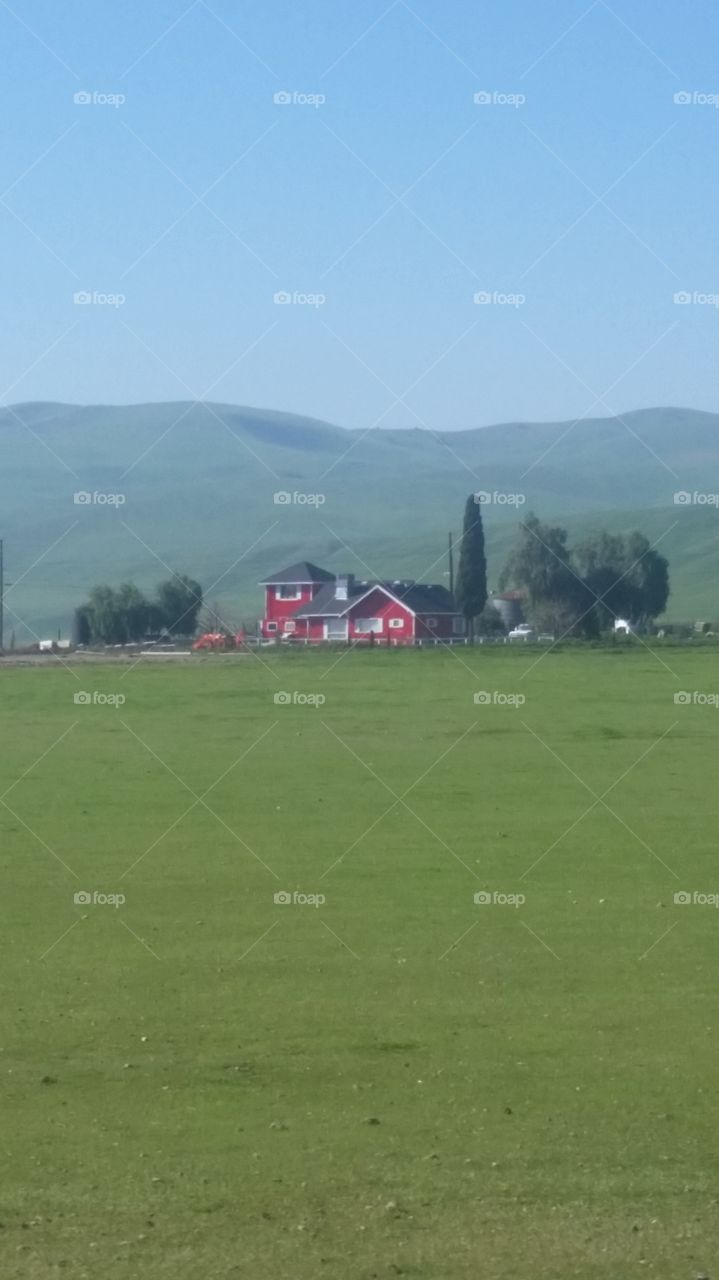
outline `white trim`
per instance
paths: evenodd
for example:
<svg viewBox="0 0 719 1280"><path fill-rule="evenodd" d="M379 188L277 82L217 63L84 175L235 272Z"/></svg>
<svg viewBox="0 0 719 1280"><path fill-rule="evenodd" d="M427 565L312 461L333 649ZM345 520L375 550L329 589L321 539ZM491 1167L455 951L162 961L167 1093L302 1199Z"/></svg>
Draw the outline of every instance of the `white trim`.
<svg viewBox="0 0 719 1280"><path fill-rule="evenodd" d="M276 601L285 602L300 600L303 594L301 587L296 584L279 584L275 586L274 597ZM292 587L295 593L291 595L282 594L280 593L287 590Z"/></svg>
<svg viewBox="0 0 719 1280"><path fill-rule="evenodd" d="M334 617L324 620L323 629L323 638L326 640L348 640L349 636L349 621L345 619ZM330 636L328 633L328 624L330 621L334 623L344 622L344 635L334 635Z"/></svg>
<svg viewBox="0 0 719 1280"><path fill-rule="evenodd" d="M266 621L265 625L267 632L276 632L278 629L278 623L275 621Z"/></svg>
<svg viewBox="0 0 719 1280"><path fill-rule="evenodd" d="M294 619L289 619L284 621L283 625L285 633L294 633L296 630L296 623Z"/></svg>
<svg viewBox="0 0 719 1280"><path fill-rule="evenodd" d="M414 616L416 616L416 612L410 607L402 597L397 595L381 584L375 584L370 590L381 590L391 599L392 599L408 612Z"/></svg>
<svg viewBox="0 0 719 1280"><path fill-rule="evenodd" d="M404 628L405 622L404 618L389 618L388 623L389 629L397 629Z"/></svg>
<svg viewBox="0 0 719 1280"><path fill-rule="evenodd" d="M382 591L389 598L393 600L413 616L416 616L415 611L404 601L399 597L392 594L387 588L380 584L371 584L365 593L347 602L347 608L341 611L337 614L332 614L319 612L316 614L304 614L305 617L343 617L350 609L359 604L375 591Z"/></svg>

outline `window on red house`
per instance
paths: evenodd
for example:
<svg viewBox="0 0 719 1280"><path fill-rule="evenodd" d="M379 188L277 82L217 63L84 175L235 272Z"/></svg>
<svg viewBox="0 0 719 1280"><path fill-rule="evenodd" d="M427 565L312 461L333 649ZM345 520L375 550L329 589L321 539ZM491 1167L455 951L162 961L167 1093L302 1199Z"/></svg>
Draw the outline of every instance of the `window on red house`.
<svg viewBox="0 0 719 1280"><path fill-rule="evenodd" d="M354 629L356 634L382 633L383 629L383 623L381 618L359 618L355 620Z"/></svg>

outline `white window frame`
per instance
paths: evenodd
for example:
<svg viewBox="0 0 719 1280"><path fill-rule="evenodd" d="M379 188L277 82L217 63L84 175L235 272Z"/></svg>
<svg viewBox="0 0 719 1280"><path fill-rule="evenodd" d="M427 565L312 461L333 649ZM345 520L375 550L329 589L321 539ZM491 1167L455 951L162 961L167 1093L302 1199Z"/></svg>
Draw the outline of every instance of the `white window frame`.
<svg viewBox="0 0 719 1280"><path fill-rule="evenodd" d="M464 617L460 616L454 616L452 626L453 634L458 635L462 635L466 634L466 623Z"/></svg>
<svg viewBox="0 0 719 1280"><path fill-rule="evenodd" d="M347 641L349 634L349 623L347 618L334 618L325 620L323 625L324 639L330 641ZM337 629L338 627L343 627L342 634ZM330 632L331 627L336 628L331 635Z"/></svg>
<svg viewBox="0 0 719 1280"><path fill-rule="evenodd" d="M284 632L289 633L295 632L296 628L296 622L293 620L286 620L284 623Z"/></svg>
<svg viewBox="0 0 719 1280"><path fill-rule="evenodd" d="M389 618L389 627L392 629L399 629L404 627L405 623L405 618Z"/></svg>
<svg viewBox="0 0 719 1280"><path fill-rule="evenodd" d="M430 630L436 630L439 624L438 622L438 618L433 616L425 618L425 623L426 627Z"/></svg>
<svg viewBox="0 0 719 1280"><path fill-rule="evenodd" d="M383 620L380 616L371 618L358 618L354 620L354 631L356 635L383 634Z"/></svg>
<svg viewBox="0 0 719 1280"><path fill-rule="evenodd" d="M266 630L269 632L275 632L278 630L278 626L277 622L273 621L268 621L266 624Z"/></svg>
<svg viewBox="0 0 719 1280"><path fill-rule="evenodd" d="M279 601L292 601L301 599L302 595L301 587L297 587L293 585L278 585L275 589L275 599Z"/></svg>

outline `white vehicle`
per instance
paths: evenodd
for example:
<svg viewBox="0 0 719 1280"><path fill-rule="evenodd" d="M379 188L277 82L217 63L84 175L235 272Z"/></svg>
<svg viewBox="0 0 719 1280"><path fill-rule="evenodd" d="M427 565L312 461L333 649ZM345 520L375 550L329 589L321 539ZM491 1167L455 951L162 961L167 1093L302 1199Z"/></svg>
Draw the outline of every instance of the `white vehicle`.
<svg viewBox="0 0 719 1280"><path fill-rule="evenodd" d="M528 641L535 639L535 632L533 627L527 623L522 623L508 633L508 640L521 640Z"/></svg>

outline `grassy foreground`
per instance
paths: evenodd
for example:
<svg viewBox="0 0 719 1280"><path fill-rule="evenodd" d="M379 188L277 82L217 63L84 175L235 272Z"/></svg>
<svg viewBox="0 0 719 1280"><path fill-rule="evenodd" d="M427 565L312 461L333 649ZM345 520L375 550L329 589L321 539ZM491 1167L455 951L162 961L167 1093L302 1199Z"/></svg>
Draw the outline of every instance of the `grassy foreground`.
<svg viewBox="0 0 719 1280"><path fill-rule="evenodd" d="M715 805L719 712L709 703L674 704L675 691L719 692L714 652L570 651L543 656L528 651L323 653L201 660L184 667L0 670L4 730L0 742L3 976L4 1161L0 1199L0 1272L4 1277L211 1280L356 1280L622 1279L717 1274L719 1194L716 989L719 912L706 901L675 904L673 894L719 892ZM73 703L78 690L124 695L125 705ZM324 705L273 702L278 691L326 697ZM324 895L325 902L274 902L274 894ZM124 895L125 902L73 902L77 894ZM525 705L497 702L494 692L525 696Z"/></svg>

